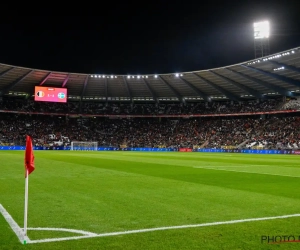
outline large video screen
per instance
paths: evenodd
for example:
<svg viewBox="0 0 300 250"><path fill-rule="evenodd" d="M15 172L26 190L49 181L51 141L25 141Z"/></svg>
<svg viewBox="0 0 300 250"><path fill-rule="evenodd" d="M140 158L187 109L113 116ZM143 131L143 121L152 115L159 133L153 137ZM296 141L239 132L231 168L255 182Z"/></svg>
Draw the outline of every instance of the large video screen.
<svg viewBox="0 0 300 250"><path fill-rule="evenodd" d="M35 95L34 99L35 101L54 102L59 102L66 103L67 101L67 89L65 88L44 87L39 86L35 86Z"/></svg>

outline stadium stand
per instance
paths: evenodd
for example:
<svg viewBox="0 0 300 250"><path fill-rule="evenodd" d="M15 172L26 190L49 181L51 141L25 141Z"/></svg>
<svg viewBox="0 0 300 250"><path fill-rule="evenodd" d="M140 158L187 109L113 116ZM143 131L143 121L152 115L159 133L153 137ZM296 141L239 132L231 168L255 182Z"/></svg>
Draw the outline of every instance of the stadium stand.
<svg viewBox="0 0 300 250"><path fill-rule="evenodd" d="M275 111L277 106L282 102L282 98L276 98L259 101L253 100L238 102L223 101L208 103L203 102L191 103L147 103L143 104L133 103L114 103L92 102L86 102L82 103L80 111L80 102L54 103L36 102L32 100L28 100L12 98L5 98L0 104L0 110L9 111L49 113L72 114L95 115L181 115L204 114L219 114L242 113L264 112L269 111Z"/></svg>
<svg viewBox="0 0 300 250"><path fill-rule="evenodd" d="M278 115L263 119L258 116L232 117L225 118L215 117L207 117L190 119L178 118L135 118L121 119L84 117L76 118L63 117L59 116L15 114L1 113L1 119L0 140L3 145L24 145L25 134L30 134L34 139L35 146L53 146L70 145L70 141L98 141L99 145L110 147L121 147L121 145L125 145L129 147L138 147L197 148L201 147L206 148L249 148L272 149L288 149L292 148L296 149L300 148L300 117L293 115ZM247 142L243 146L242 142Z"/></svg>
<svg viewBox="0 0 300 250"><path fill-rule="evenodd" d="M33 136L35 146L68 146L73 141L97 141L99 146L123 148L130 147L170 148L174 149L185 148L195 149L199 148L250 149L300 149L300 143L300 77L300 48L294 48L270 56L220 68L190 72L155 75L128 76L122 75L95 75L48 71L0 64L0 145L24 145L25 133ZM67 102L51 102L35 101L35 87L45 87L53 88L66 88L68 93L65 97ZM273 70L279 66L281 70Z"/></svg>
<svg viewBox="0 0 300 250"><path fill-rule="evenodd" d="M300 98L298 97L293 97L295 98L290 98L283 104L282 109L289 110L295 110L300 109Z"/></svg>

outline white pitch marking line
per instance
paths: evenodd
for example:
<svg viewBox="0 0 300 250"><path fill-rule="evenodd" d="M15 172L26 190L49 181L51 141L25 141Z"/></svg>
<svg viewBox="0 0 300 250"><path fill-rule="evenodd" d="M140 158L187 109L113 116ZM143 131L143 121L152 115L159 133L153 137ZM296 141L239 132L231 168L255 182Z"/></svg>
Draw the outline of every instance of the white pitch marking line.
<svg viewBox="0 0 300 250"><path fill-rule="evenodd" d="M170 226L153 228L132 230L106 233L98 234L81 230L72 229L56 228L28 228L28 230L46 230L61 231L65 231L86 234L82 236L65 237L61 238L52 238L36 240L30 240L27 236L27 243L33 243L54 242L59 241L74 240L86 238L104 237L109 236L114 236L130 234L148 232L169 230L178 229L191 228L211 226L218 225L233 224L246 222L257 221L263 221L268 220L281 219L295 217L300 217L300 214L293 214L289 215L286 215L269 217L255 218L246 219L234 220L219 222L204 223L200 224L195 224L175 226ZM13 219L10 215L0 203L0 211L8 223L19 239L22 244L23 242L23 231Z"/></svg>
<svg viewBox="0 0 300 250"><path fill-rule="evenodd" d="M110 236L114 236L130 234L158 231L160 231L178 229L191 228L202 227L218 225L233 224L246 222L257 221L263 221L267 220L282 219L294 217L300 217L300 214L292 214L290 215L276 216L272 217L254 218L246 219L234 220L219 222L204 223L200 224L195 224L176 226L172 226L153 228L144 229L132 230L116 232L105 233L93 235L77 236L72 237L56 238L50 238L46 239L34 240L30 241L30 243L36 243L53 242L60 241L75 240L87 238L105 237Z"/></svg>
<svg viewBox="0 0 300 250"><path fill-rule="evenodd" d="M60 228L43 228L37 227L39 228L28 228L28 230L33 231L62 231L66 232L75 233L81 234L89 236L96 236L97 234L92 232L81 230L74 229Z"/></svg>
<svg viewBox="0 0 300 250"><path fill-rule="evenodd" d="M249 172L251 171L240 171L227 169L217 168L203 167L199 166L195 166L192 168L199 168L203 169L216 170L226 171L235 172L242 173L259 174L267 175L280 176L287 177L300 178L300 176L286 175L277 174L267 173Z"/></svg>
<svg viewBox="0 0 300 250"><path fill-rule="evenodd" d="M14 220L4 207L0 204L0 212L3 216L4 218L8 223L18 238L21 243L23 244L24 240L24 233L22 229L20 227ZM27 236L26 238L26 242L29 243L30 243L30 240Z"/></svg>

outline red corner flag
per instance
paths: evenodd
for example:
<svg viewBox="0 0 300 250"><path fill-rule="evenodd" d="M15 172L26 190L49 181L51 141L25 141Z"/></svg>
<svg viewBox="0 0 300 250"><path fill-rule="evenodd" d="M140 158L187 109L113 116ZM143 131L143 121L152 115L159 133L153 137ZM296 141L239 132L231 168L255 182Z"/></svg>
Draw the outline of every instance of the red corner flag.
<svg viewBox="0 0 300 250"><path fill-rule="evenodd" d="M27 170L29 175L35 169L34 164L34 157L33 153L32 140L30 136L26 135L26 142L25 159L25 179L27 176Z"/></svg>

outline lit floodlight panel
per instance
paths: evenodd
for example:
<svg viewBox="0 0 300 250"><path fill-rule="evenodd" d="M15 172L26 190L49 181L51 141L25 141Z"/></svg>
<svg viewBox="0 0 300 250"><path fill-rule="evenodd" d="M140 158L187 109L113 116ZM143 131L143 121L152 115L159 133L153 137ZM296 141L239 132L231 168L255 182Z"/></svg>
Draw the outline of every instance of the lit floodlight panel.
<svg viewBox="0 0 300 250"><path fill-rule="evenodd" d="M258 22L254 23L254 38L257 39L269 38L270 33L270 29L269 22L267 21L263 21L265 22Z"/></svg>
<svg viewBox="0 0 300 250"><path fill-rule="evenodd" d="M67 89L65 88L44 87L39 86L35 86L35 94L34 99L35 101L52 102L57 102L66 103L67 101Z"/></svg>

